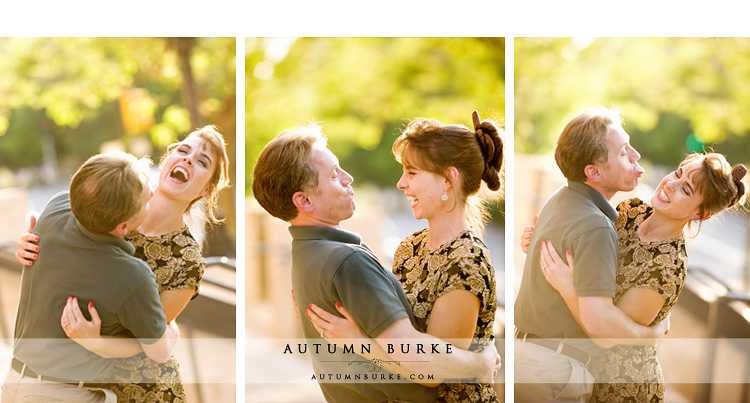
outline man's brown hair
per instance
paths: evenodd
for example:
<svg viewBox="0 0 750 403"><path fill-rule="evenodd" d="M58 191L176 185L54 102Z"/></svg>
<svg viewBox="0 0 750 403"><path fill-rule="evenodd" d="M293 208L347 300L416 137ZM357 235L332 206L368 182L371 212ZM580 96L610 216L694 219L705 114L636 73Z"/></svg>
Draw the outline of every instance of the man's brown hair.
<svg viewBox="0 0 750 403"><path fill-rule="evenodd" d="M152 163L149 159L143 159L139 160L132 155L122 152L114 152L95 155L87 160L78 170L73 177L70 186L70 201L73 214L86 229L92 232L100 234L106 234L113 230L117 225L134 217L141 211L142 198L147 176L146 168Z"/></svg>
<svg viewBox="0 0 750 403"><path fill-rule="evenodd" d="M607 139L610 131L623 125L619 110L600 107L586 110L576 116L567 124L558 138L555 150L555 159L563 175L569 180L579 182L585 182L587 178L583 169L588 165L608 161Z"/></svg>
<svg viewBox="0 0 750 403"><path fill-rule="evenodd" d="M254 196L261 206L273 216L288 222L298 216L298 209L293 203L292 196L299 191L305 191L317 188L318 182L317 172L313 166L313 148L318 142L326 147L327 141L319 126L315 124L307 126L286 130L266 145L259 157L254 169L252 187Z"/></svg>

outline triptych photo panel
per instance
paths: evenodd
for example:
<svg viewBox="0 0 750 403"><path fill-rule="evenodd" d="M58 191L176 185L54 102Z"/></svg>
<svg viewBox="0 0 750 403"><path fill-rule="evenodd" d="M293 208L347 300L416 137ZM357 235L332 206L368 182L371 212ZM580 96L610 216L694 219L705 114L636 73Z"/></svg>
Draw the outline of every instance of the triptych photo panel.
<svg viewBox="0 0 750 403"><path fill-rule="evenodd" d="M750 402L750 229L747 168L750 160L750 37L211 37L0 37L0 307L2 402L260 402L293 403L424 402Z"/></svg>

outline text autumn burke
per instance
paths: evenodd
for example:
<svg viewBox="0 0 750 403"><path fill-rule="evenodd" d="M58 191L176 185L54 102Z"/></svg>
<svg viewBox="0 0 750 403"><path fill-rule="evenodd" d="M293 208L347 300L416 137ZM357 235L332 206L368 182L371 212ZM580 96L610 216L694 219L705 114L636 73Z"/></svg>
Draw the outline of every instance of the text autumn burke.
<svg viewBox="0 0 750 403"><path fill-rule="evenodd" d="M293 344L286 344L282 354L292 354L296 353L305 354L309 351L313 354L327 353L332 354L340 353L347 354L356 354L361 355L370 353L371 348L371 344L344 344L340 345L333 343L315 343L311 344L305 343L298 343L296 351L290 346ZM436 343L425 344L421 343L386 343L386 353L391 354L398 352L405 354L415 351L418 354L452 354L452 345L449 343L442 344Z"/></svg>

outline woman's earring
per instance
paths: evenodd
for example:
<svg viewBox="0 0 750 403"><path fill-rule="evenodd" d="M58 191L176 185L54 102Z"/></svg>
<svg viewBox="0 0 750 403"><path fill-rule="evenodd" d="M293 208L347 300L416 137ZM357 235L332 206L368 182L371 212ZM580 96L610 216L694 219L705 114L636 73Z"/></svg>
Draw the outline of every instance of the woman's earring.
<svg viewBox="0 0 750 403"><path fill-rule="evenodd" d="M441 197L442 201L446 201L448 200L447 191L448 190L444 190L444 194Z"/></svg>

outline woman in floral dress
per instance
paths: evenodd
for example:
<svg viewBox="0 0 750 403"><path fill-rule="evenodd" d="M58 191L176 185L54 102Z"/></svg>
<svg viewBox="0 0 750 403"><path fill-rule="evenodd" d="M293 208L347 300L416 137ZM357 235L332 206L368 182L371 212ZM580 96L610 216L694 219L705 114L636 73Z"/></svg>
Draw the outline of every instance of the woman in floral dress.
<svg viewBox="0 0 750 403"><path fill-rule="evenodd" d="M685 282L687 262L684 230L693 221L702 221L738 203L745 195L745 187L741 180L747 170L741 165L732 169L722 154L690 154L676 170L665 177L657 188L650 205L638 199L625 200L618 207L619 216L615 223L619 245L619 263L616 275L617 282L614 303L636 322L645 325L652 325L666 318L676 302ZM593 359L589 369L597 380L592 397L593 402L663 402L665 394L663 376L654 346L615 345ZM579 317L577 298L573 285L573 259L570 253L566 253L567 266L551 244L543 242L541 263L546 279L563 297L574 316Z"/></svg>
<svg viewBox="0 0 750 403"><path fill-rule="evenodd" d="M173 321L191 300L196 297L205 267L199 244L188 227L188 222L196 223L199 231L206 222L216 223L215 211L218 198L218 192L229 185L227 147L222 136L213 126L207 126L191 133L181 142L171 145L160 163L159 183L152 196L146 220L138 229L126 237L136 248L135 256L145 261L154 272L167 322ZM118 358L110 377L120 383L113 383L110 388L117 394L118 402L187 402L179 371L179 366L173 355L166 363L159 364L140 353L137 343L108 347L107 356ZM75 322L63 328L68 336L86 348L90 345L87 339L100 338L99 329L91 326L91 322ZM26 234L19 245L19 261L30 266L32 256L27 253L36 249L30 242L35 235ZM66 306L63 316L81 315L77 302L73 298ZM89 307L91 316L97 316L95 308Z"/></svg>
<svg viewBox="0 0 750 403"><path fill-rule="evenodd" d="M403 166L403 175L396 186L408 196L415 219L427 219L428 227L409 236L400 244L395 253L393 271L401 283L414 314L417 330L445 340L462 349L479 350L493 342L492 331L497 304L494 271L488 250L479 237L484 227L483 198L477 196L482 180L491 191L499 191L503 146L499 127L490 120L479 121L478 114L473 112L474 130L458 125L444 125L435 120L419 118L410 122L393 146L394 155ZM468 381L457 383L442 383L437 386L438 402L496 402L498 399L491 385ZM364 335L353 322L341 319L336 320L315 306L313 312L320 312L323 316L312 313L313 324L325 317L334 321L325 325L325 339L333 339L353 334ZM346 317L350 317L343 306L339 311Z"/></svg>

